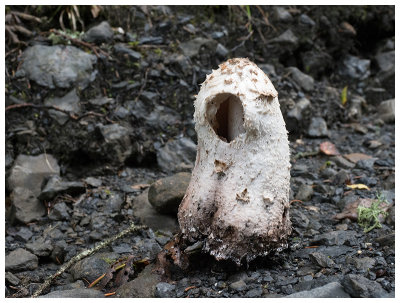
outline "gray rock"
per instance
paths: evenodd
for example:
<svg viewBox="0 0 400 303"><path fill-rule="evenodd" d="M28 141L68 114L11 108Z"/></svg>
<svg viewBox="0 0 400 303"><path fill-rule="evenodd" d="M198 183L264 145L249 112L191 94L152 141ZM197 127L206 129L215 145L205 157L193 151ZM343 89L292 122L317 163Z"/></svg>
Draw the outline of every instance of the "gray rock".
<svg viewBox="0 0 400 303"><path fill-rule="evenodd" d="M325 137L329 136L329 133L326 122L325 121L322 117L312 117L310 123L307 133L309 137L317 138L321 137Z"/></svg>
<svg viewBox="0 0 400 303"><path fill-rule="evenodd" d="M49 219L56 221L64 220L65 221L70 219L69 211L70 211L69 207L63 202L59 202L61 203L56 203L51 210L49 215Z"/></svg>
<svg viewBox="0 0 400 303"><path fill-rule="evenodd" d="M263 295L263 291L262 287L257 287L253 289L252 289L247 292L246 291L245 297L248 298L254 298L261 297L262 293Z"/></svg>
<svg viewBox="0 0 400 303"><path fill-rule="evenodd" d="M68 88L76 84L80 89L86 88L88 84L95 79L97 71L93 71L93 66L97 60L96 56L89 54L73 46L67 46L57 45L53 46L35 45L25 50L21 67L16 74L17 77L21 76L25 76L34 81L38 84L53 89L57 87L64 88Z"/></svg>
<svg viewBox="0 0 400 303"><path fill-rule="evenodd" d="M378 282L370 280L360 275L349 274L344 277L342 284L346 292L352 296L350 297L373 298L380 298L387 297L388 294L382 287Z"/></svg>
<svg viewBox="0 0 400 303"><path fill-rule="evenodd" d="M193 141L188 138L184 137L180 137L180 138L173 140L167 142L164 147L157 150L157 162L160 168L167 172L173 172L185 170L192 170L196 156L196 146Z"/></svg>
<svg viewBox="0 0 400 303"><path fill-rule="evenodd" d="M307 92L309 92L313 90L314 88L314 79L310 76L300 71L298 68L294 67L289 67L288 70L290 71L291 75L291 77L295 83L301 87L301 88Z"/></svg>
<svg viewBox="0 0 400 303"><path fill-rule="evenodd" d="M117 54L127 55L129 58L135 61L138 61L142 56L140 53L133 50L129 48L125 45L121 43L118 43L114 45L114 49Z"/></svg>
<svg viewBox="0 0 400 303"><path fill-rule="evenodd" d="M287 11L284 7L276 6L274 10L277 17L279 21L287 22L292 21L293 18L289 11Z"/></svg>
<svg viewBox="0 0 400 303"><path fill-rule="evenodd" d="M89 257L82 260L78 262L71 268L70 272L74 280L82 279L86 279L88 281L92 282L103 274L106 273L110 266L114 261L118 260L119 255L115 253L97 253L94 255Z"/></svg>
<svg viewBox="0 0 400 303"><path fill-rule="evenodd" d="M155 231L160 230L160 231L171 232L173 233L180 229L176 219L168 215L164 215L157 212L148 201L148 188L143 193L133 199L131 208L132 208L136 218L138 217L141 223L149 227Z"/></svg>
<svg viewBox="0 0 400 303"><path fill-rule="evenodd" d="M383 236L381 236L375 239L376 242L382 247L388 246L389 247L394 247L395 245L395 234L394 232Z"/></svg>
<svg viewBox="0 0 400 303"><path fill-rule="evenodd" d="M75 88L68 93L64 96L60 98L55 97L46 100L44 104L47 105L55 106L72 114L76 114L80 112L81 109L79 96L77 94ZM64 125L68 121L69 117L68 115L59 111L53 110L49 110L49 115L61 125Z"/></svg>
<svg viewBox="0 0 400 303"><path fill-rule="evenodd" d="M395 64L395 52L394 50L392 51L380 53L374 57L377 64L380 71L387 72L394 68Z"/></svg>
<svg viewBox="0 0 400 303"><path fill-rule="evenodd" d="M338 166L338 167L346 169L350 169L355 167L355 164L349 161L342 156L336 156L330 159Z"/></svg>
<svg viewBox="0 0 400 303"><path fill-rule="evenodd" d="M160 298L169 298L174 297L174 291L176 287L176 286L165 282L161 282L156 285L155 293L155 297Z"/></svg>
<svg viewBox="0 0 400 303"><path fill-rule="evenodd" d="M45 214L46 210L43 203L36 198L34 193L30 190L25 188L20 187L16 187L11 194L10 197L12 201L12 206L7 216L7 218L12 224L16 218L17 222L18 221L26 224L31 222L40 220Z"/></svg>
<svg viewBox="0 0 400 303"><path fill-rule="evenodd" d="M164 131L166 128L170 126L175 124L180 121L180 117L178 113L171 109L167 107L159 105L157 105L151 113L146 118L146 123L150 126L154 128L157 128Z"/></svg>
<svg viewBox="0 0 400 303"><path fill-rule="evenodd" d="M365 59L361 59L357 57L349 55L346 55L342 64L339 69L339 74L348 77L355 79L362 80L367 79L370 74L370 60Z"/></svg>
<svg viewBox="0 0 400 303"><path fill-rule="evenodd" d="M45 295L41 296L38 297L40 298L104 298L104 293L98 290L90 288L76 288L74 289L53 291Z"/></svg>
<svg viewBox="0 0 400 303"><path fill-rule="evenodd" d="M356 244L356 240L357 232L355 231L349 231L337 230L339 231L334 231L323 233L325 234L316 235L312 241L309 243L312 245L324 245L328 246L335 245L340 245L347 244L351 246L352 245Z"/></svg>
<svg viewBox="0 0 400 303"><path fill-rule="evenodd" d="M312 49L314 50L309 50L301 53L301 58L304 68L304 69L307 73L313 77L318 77L322 74L329 68L333 65L333 58L326 52L320 50L316 50Z"/></svg>
<svg viewBox="0 0 400 303"><path fill-rule="evenodd" d="M395 99L392 99L381 102L381 103L378 107L378 117L387 123L394 123L395 121Z"/></svg>
<svg viewBox="0 0 400 303"><path fill-rule="evenodd" d="M148 36L146 37L141 37L139 40L139 45L146 44L162 44L164 42L164 38L161 36Z"/></svg>
<svg viewBox="0 0 400 303"><path fill-rule="evenodd" d="M291 295L286 296L286 298L349 298L350 296L344 290L341 284L337 282L332 282L325 285L308 291L304 291L291 294Z"/></svg>
<svg viewBox="0 0 400 303"><path fill-rule="evenodd" d="M74 196L84 193L86 189L83 183L79 181L63 181L60 176L55 176L51 176L47 182L45 186L38 197L40 201L41 200L46 200L48 201L54 199L58 195L62 195L66 194Z"/></svg>
<svg viewBox="0 0 400 303"><path fill-rule="evenodd" d="M312 198L314 191L312 186L311 185L303 184L299 187L295 200L296 199L303 201L308 201Z"/></svg>
<svg viewBox="0 0 400 303"><path fill-rule="evenodd" d="M294 227L299 227L305 229L307 229L310 222L310 221L306 215L300 210L295 208L294 208L290 210L290 215L291 221Z"/></svg>
<svg viewBox="0 0 400 303"><path fill-rule="evenodd" d="M88 102L93 105L98 106L102 106L107 104L111 104L115 103L115 99L100 95L100 96L97 97L93 99L90 99Z"/></svg>
<svg viewBox="0 0 400 303"><path fill-rule="evenodd" d="M247 289L247 285L243 280L239 280L239 281L234 282L229 285L229 289L234 291L239 292Z"/></svg>
<svg viewBox="0 0 400 303"><path fill-rule="evenodd" d="M37 268L38 266L38 260L37 256L31 253L24 249L20 248L19 248L15 250L6 255L5 260L5 270L8 271L15 272L19 272L29 270L33 270Z"/></svg>
<svg viewBox="0 0 400 303"><path fill-rule="evenodd" d="M97 25L91 28L83 35L82 39L87 42L94 43L103 43L103 42L107 43L112 41L114 33L111 27L107 21L104 21Z"/></svg>
<svg viewBox="0 0 400 303"><path fill-rule="evenodd" d="M186 172L182 172L169 177L158 180L151 185L149 189L149 195L148 199L151 204L159 213L176 215L178 210L179 205L182 199L185 194L191 178L191 174Z"/></svg>
<svg viewBox="0 0 400 303"><path fill-rule="evenodd" d="M20 283L20 279L10 272L6 272L5 275L5 281L7 285L11 285L16 286Z"/></svg>
<svg viewBox="0 0 400 303"><path fill-rule="evenodd" d="M156 286L161 280L160 276L153 272L154 266L149 264L138 276L137 278L122 285L116 291L116 296L122 298L150 298L155 296L155 292Z"/></svg>
<svg viewBox="0 0 400 303"><path fill-rule="evenodd" d="M119 212L121 208L123 203L124 203L124 199L123 194L116 192L111 192L111 193L107 200L105 207L105 212L110 213L112 213Z"/></svg>
<svg viewBox="0 0 400 303"><path fill-rule="evenodd" d="M180 47L184 55L190 58L194 57L194 56L198 55L199 52L201 47L204 46L210 49L216 49L217 44L216 40L199 37L194 39L180 44Z"/></svg>
<svg viewBox="0 0 400 303"><path fill-rule="evenodd" d="M298 123L299 122L303 119L303 113L309 108L311 104L309 100L308 99L303 97L304 98L302 98L296 102L295 106L287 113L287 117L296 119Z"/></svg>
<svg viewBox="0 0 400 303"><path fill-rule="evenodd" d="M375 259L367 257L360 258L354 257L350 257L346 259L346 263L354 265L356 268L357 269L364 272L367 271L372 270L372 269L375 265L376 262Z"/></svg>
<svg viewBox="0 0 400 303"><path fill-rule="evenodd" d="M335 262L327 256L325 254L318 252L314 252L309 254L310 260L315 264L319 266L324 268L328 267L329 268L334 266L335 264Z"/></svg>
<svg viewBox="0 0 400 303"><path fill-rule="evenodd" d="M216 54L222 58L224 58L228 55L229 51L226 47L219 43L218 42L216 49Z"/></svg>
<svg viewBox="0 0 400 303"><path fill-rule="evenodd" d="M102 180L97 178L92 177L88 177L83 181L86 181L84 182L92 187L96 188L101 186L102 184Z"/></svg>
<svg viewBox="0 0 400 303"><path fill-rule="evenodd" d="M40 154L42 155L35 156L19 155L15 161L10 173L8 180L8 185L10 190L20 187L27 189L31 191L35 197L39 195L43 181L47 178L53 175L60 175L60 168L53 156L49 154Z"/></svg>
<svg viewBox="0 0 400 303"><path fill-rule="evenodd" d="M276 71L274 65L270 64L260 64L258 65L261 70L269 77L274 76L276 76Z"/></svg>
<svg viewBox="0 0 400 303"><path fill-rule="evenodd" d="M32 231L28 228L26 227L21 227L19 231L15 234L15 239L25 242L27 242L33 235Z"/></svg>
<svg viewBox="0 0 400 303"><path fill-rule="evenodd" d="M307 26L314 27L316 23L307 15L306 14L302 14L301 16L300 14L299 20L300 24L309 25Z"/></svg>
<svg viewBox="0 0 400 303"><path fill-rule="evenodd" d="M37 256L41 257L45 257L50 255L54 248L53 247L50 243L44 242L34 241L34 242L26 244L25 248Z"/></svg>
<svg viewBox="0 0 400 303"><path fill-rule="evenodd" d="M295 46L298 44L298 39L292 31L293 30L289 29L287 30L279 36L270 40L269 43L284 44Z"/></svg>
<svg viewBox="0 0 400 303"><path fill-rule="evenodd" d="M125 160L129 157L132 151L132 146L129 134L133 132L126 127L118 124L111 124L107 125L99 124L96 126L100 132L104 140L103 148L104 150L104 156L110 161L117 164L123 164Z"/></svg>

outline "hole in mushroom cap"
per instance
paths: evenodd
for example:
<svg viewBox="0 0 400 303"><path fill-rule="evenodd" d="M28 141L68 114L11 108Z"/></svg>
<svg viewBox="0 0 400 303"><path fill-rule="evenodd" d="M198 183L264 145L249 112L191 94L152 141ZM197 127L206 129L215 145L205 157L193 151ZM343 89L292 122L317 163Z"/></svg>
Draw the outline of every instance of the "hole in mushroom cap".
<svg viewBox="0 0 400 303"><path fill-rule="evenodd" d="M242 133L246 133L243 125L244 119L244 112L241 100L236 96L232 94L226 93L222 93L216 95L208 102L206 111L207 119L216 134L220 139L229 143Z"/></svg>

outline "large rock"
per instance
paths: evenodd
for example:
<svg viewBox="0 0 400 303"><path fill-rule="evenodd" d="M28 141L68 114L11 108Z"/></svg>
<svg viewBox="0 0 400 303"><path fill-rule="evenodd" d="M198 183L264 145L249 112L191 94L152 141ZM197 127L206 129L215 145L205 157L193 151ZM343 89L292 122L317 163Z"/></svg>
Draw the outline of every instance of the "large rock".
<svg viewBox="0 0 400 303"><path fill-rule="evenodd" d="M106 43L111 42L114 34L112 29L108 22L104 21L99 24L89 29L84 35L82 39L85 41L93 43L100 43L104 42Z"/></svg>
<svg viewBox="0 0 400 303"><path fill-rule="evenodd" d="M326 121L321 117L312 117L310 123L309 127L307 131L307 135L314 138L325 137L329 136L329 131L327 127Z"/></svg>
<svg viewBox="0 0 400 303"><path fill-rule="evenodd" d="M370 298L380 298L387 297L388 294L382 287L378 282L370 280L360 275L349 274L344 277L344 279L342 283L345 290L348 293L353 297Z"/></svg>
<svg viewBox="0 0 400 303"><path fill-rule="evenodd" d="M167 172L170 172L186 170L192 170L196 156L196 145L190 139L183 137L170 141L165 144L165 146L157 150L157 161L160 168Z"/></svg>
<svg viewBox="0 0 400 303"><path fill-rule="evenodd" d="M138 276L137 278L122 285L116 291L116 296L123 298L150 298L155 296L156 285L161 281L161 277L153 272L154 266L149 264Z"/></svg>
<svg viewBox="0 0 400 303"><path fill-rule="evenodd" d="M389 123L394 123L395 121L395 99L391 99L381 102L381 103L378 107L378 112L379 118L381 118L384 122Z"/></svg>
<svg viewBox="0 0 400 303"><path fill-rule="evenodd" d="M158 180L151 185L149 189L149 201L154 208L160 213L165 214L171 214L176 215L178 210L179 205L185 193L190 181L191 174L186 172L182 172L172 176Z"/></svg>
<svg viewBox="0 0 400 303"><path fill-rule="evenodd" d="M18 187L13 190L10 197L12 201L12 207L7 215L7 219L12 223L13 223L15 219L19 222L27 224L31 222L40 220L45 214L46 210L43 203L37 199L34 193L30 190L22 187Z"/></svg>
<svg viewBox="0 0 400 303"><path fill-rule="evenodd" d="M198 55L201 47L204 46L211 49L215 50L218 42L214 41L216 40L199 37L198 37L194 39L180 44L180 47L184 55L190 58L195 56Z"/></svg>
<svg viewBox="0 0 400 303"><path fill-rule="evenodd" d="M20 187L28 189L37 197L41 191L41 187L44 180L45 179L53 175L60 175L60 168L56 160L52 155L48 154L40 154L42 155L35 156L19 155L15 161L10 173L8 180L8 185L10 190Z"/></svg>
<svg viewBox="0 0 400 303"><path fill-rule="evenodd" d="M337 282L332 282L323 286L312 289L308 291L303 291L299 292L286 296L286 298L350 298L349 294L346 293L343 288L341 284Z"/></svg>
<svg viewBox="0 0 400 303"><path fill-rule="evenodd" d="M366 59L361 59L357 57L349 55L346 55L339 69L339 74L354 79L363 80L367 78L370 74L370 60Z"/></svg>
<svg viewBox="0 0 400 303"><path fill-rule="evenodd" d="M23 63L15 76L25 76L29 79L34 81L40 85L53 89L57 87L62 88L68 88L76 84L81 89L86 88L89 83L95 79L97 71L93 71L93 66L97 60L96 56L87 53L73 46L67 46L57 45L53 46L35 45L26 49L23 55Z"/></svg>
<svg viewBox="0 0 400 303"><path fill-rule="evenodd" d="M59 176L55 175L55 176L50 177L45 186L38 197L41 200L51 200L58 195L68 194L72 196L75 196L79 194L84 193L86 189L84 183L79 181L66 181L62 180Z"/></svg>
<svg viewBox="0 0 400 303"><path fill-rule="evenodd" d="M45 100L45 105L55 106L72 114L76 114L80 112L81 109L79 96L77 94L75 89L73 89L63 97L59 98L56 97ZM68 115L62 112L54 110L49 110L49 115L54 119L61 125L65 124L69 119Z"/></svg>
<svg viewBox="0 0 400 303"><path fill-rule="evenodd" d="M36 269L38 266L38 257L24 249L20 248L19 248L15 250L6 255L5 260L5 269L6 271L17 272Z"/></svg>
<svg viewBox="0 0 400 303"><path fill-rule="evenodd" d="M104 293L99 290L94 289L90 288L91 289L81 288L74 288L76 289L63 290L53 291L45 295L38 297L41 298L104 298Z"/></svg>

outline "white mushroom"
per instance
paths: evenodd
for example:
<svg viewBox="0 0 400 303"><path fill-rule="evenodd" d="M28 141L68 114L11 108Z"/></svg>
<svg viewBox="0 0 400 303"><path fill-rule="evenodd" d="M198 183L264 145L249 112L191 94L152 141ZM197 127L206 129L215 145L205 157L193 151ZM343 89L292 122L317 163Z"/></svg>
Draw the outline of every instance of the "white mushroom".
<svg viewBox="0 0 400 303"><path fill-rule="evenodd" d="M210 253L218 260L232 260L238 264L245 260L249 261L259 256L266 255L272 250L282 246L291 231L291 225L289 217L289 192L290 170L288 139L284 121L280 109L277 92L269 79L264 72L248 59L229 59L207 77L202 86L195 102L195 126L198 137L197 157L189 186L179 208L178 218L183 238L190 243L204 240L203 250Z"/></svg>

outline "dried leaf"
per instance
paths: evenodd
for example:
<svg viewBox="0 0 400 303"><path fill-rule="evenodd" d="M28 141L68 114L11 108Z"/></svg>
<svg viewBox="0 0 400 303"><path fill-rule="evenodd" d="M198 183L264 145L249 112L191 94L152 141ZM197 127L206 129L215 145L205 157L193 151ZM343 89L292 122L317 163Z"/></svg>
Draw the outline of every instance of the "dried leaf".
<svg viewBox="0 0 400 303"><path fill-rule="evenodd" d="M347 185L348 188L355 189L365 189L370 190L370 188L364 184L350 184L352 185Z"/></svg>
<svg viewBox="0 0 400 303"><path fill-rule="evenodd" d="M130 256L129 256L125 263L125 266L118 272L116 277L114 286L118 288L119 287L124 284L128 281L130 272L133 270L133 266L132 266L134 258L132 255Z"/></svg>
<svg viewBox="0 0 400 303"><path fill-rule="evenodd" d="M349 154L345 154L344 157L348 160L354 163L356 163L361 160L370 159L373 157L362 153L351 153Z"/></svg>
<svg viewBox="0 0 400 303"><path fill-rule="evenodd" d="M355 36L357 35L357 33L354 27L349 23L345 21L341 23L341 27L344 32L349 33Z"/></svg>
<svg viewBox="0 0 400 303"><path fill-rule="evenodd" d="M337 150L334 144L328 141L327 141L320 143L320 148L321 152L327 155L340 155L340 154Z"/></svg>

